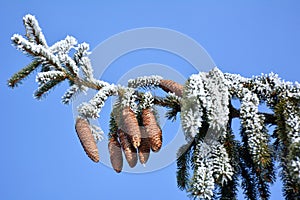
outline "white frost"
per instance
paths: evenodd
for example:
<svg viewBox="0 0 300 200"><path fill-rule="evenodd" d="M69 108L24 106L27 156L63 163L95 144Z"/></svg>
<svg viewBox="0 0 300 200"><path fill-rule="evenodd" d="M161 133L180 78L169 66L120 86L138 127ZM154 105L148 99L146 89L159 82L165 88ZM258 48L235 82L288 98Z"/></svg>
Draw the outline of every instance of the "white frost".
<svg viewBox="0 0 300 200"><path fill-rule="evenodd" d="M256 162L263 165L261 157L269 154L268 150L269 149L265 146L268 145L268 135L265 128L264 123L264 116L259 114L258 111L259 100L256 94L251 93L248 89L244 89L244 96L241 103L240 114L241 122L246 134L248 138L248 142L249 150L255 162Z"/></svg>
<svg viewBox="0 0 300 200"><path fill-rule="evenodd" d="M142 97L142 101L140 105L138 105L142 108L140 109L152 108L152 107L154 104L154 99L151 93L152 92L146 92Z"/></svg>
<svg viewBox="0 0 300 200"><path fill-rule="evenodd" d="M140 77L133 79L128 80L128 87L136 88L141 87L149 87L153 86L151 87L157 86L161 83L160 82L163 78L160 76L155 75L151 76L146 76Z"/></svg>
<svg viewBox="0 0 300 200"><path fill-rule="evenodd" d="M78 108L79 113L84 116L88 118L94 118L92 119L99 118L99 114L106 101L109 96L116 95L117 93L117 87L114 85L108 85L99 90L95 96L87 103L82 103Z"/></svg>

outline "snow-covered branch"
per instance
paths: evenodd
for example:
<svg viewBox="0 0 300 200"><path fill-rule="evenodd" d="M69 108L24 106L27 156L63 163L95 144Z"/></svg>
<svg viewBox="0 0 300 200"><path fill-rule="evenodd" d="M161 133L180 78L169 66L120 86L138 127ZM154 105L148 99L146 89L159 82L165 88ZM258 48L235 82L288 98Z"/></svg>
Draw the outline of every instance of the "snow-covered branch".
<svg viewBox="0 0 300 200"><path fill-rule="evenodd" d="M95 78L89 55L89 45L85 43L80 43L71 35L49 47L35 17L27 14L23 19L26 33L24 37L18 34L14 34L11 39L14 46L25 54L33 58L32 62L11 77L8 82L9 86L13 88L17 86L30 74L37 71L36 80L38 87L34 94L35 98L40 99L56 86L65 80L69 82L69 87L61 99L64 104L68 104L81 92L85 92L89 89L96 90L96 94L87 102L83 102L78 108L78 116L75 127L82 145L88 156L95 162L99 162L99 158L96 142L103 138L103 131L90 122L98 118L106 100L111 96L118 96L118 100L115 104L111 114L109 151L112 164L117 173L121 172L123 164L122 150L130 167L134 167L139 159L142 164L146 163L149 157L150 150L157 153L162 147L162 131L156 119L154 106L158 105L167 108L166 117L174 121L179 112L186 141L192 146L183 145L178 154L178 179L179 187L187 190L195 197L212 200L218 188L224 193L238 185L237 177L241 177L246 196L250 199L255 198L257 192L263 198L268 198L268 184L273 181L274 171L273 164L274 160L280 160L284 190L288 197L299 199L300 181L300 86L298 82L293 83L280 79L278 75L273 73L245 78L238 74L223 73L217 67L209 71L191 75L183 86L172 80L168 80L156 75L140 77L129 80L127 86L115 85ZM233 118L241 119L242 141L237 141L232 133L231 123ZM275 130L273 135L275 142L271 143L270 137L266 125L275 125ZM155 89L161 89L167 93L165 96L153 96ZM259 110L261 104L269 108L274 113L266 113ZM241 104L240 108L233 107L233 99L239 99ZM227 199L234 199L236 194L231 192ZM194 169L192 178L189 180L190 169Z"/></svg>

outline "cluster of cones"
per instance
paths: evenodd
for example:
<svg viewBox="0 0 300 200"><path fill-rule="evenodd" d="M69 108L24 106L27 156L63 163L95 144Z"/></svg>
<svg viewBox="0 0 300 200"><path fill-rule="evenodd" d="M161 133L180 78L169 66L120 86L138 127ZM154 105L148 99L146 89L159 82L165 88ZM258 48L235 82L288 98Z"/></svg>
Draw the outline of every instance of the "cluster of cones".
<svg viewBox="0 0 300 200"><path fill-rule="evenodd" d="M131 168L135 167L139 159L141 164L145 164L149 160L150 151L157 152L161 149L162 143L162 132L157 122L154 114L151 108L146 108L142 110L140 120L138 120L136 114L127 106L121 110L117 125L118 127L114 133L111 133L108 145L108 149L110 154L110 160L114 170L118 173L122 171L123 165L123 158L122 154L124 153L126 160ZM76 121L75 127L77 134L84 149L89 158L95 162L99 162L100 159L97 146L92 133L88 120L84 118L78 117ZM181 97L183 92L183 86L171 80L161 80L159 86L162 89L167 92L174 92L176 95Z"/></svg>
<svg viewBox="0 0 300 200"><path fill-rule="evenodd" d="M162 132L160 128L157 123L155 116L151 108L147 108L142 110L141 117L143 126L139 126L138 120L134 112L129 107L125 107L122 111L121 118L122 116L122 122L115 133L111 134L108 145L110 155L110 159L112 166L117 173L121 172L123 167L123 161L122 150L130 167L136 166L138 159L141 164L145 164L149 160L150 150L157 152L161 149L162 143ZM99 162L100 159L97 146L92 134L89 123L86 119L80 117L77 118L75 128L81 143L87 155L95 162Z"/></svg>

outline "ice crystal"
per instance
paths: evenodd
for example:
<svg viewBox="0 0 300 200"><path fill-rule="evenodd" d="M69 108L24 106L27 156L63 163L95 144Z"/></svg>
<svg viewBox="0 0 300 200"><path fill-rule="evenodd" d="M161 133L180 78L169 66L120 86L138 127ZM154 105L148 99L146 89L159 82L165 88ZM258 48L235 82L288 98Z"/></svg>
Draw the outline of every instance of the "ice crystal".
<svg viewBox="0 0 300 200"><path fill-rule="evenodd" d="M77 39L72 36L66 36L66 38L62 40L57 42L49 48L49 49L51 53L68 54L70 50L74 48L77 43Z"/></svg>
<svg viewBox="0 0 300 200"><path fill-rule="evenodd" d="M181 102L182 98L182 97L177 96L174 92L168 92L167 97L168 97L177 101L177 102Z"/></svg>
<svg viewBox="0 0 300 200"><path fill-rule="evenodd" d="M184 99L182 101L182 126L188 138L196 135L201 125L203 113L204 108L208 117L208 121L210 125L209 131L206 138L207 142L212 142L217 139L224 136L225 131L229 118L228 119L229 111L228 105L229 103L229 93L227 84L223 74L219 69L215 68L208 73L202 72L198 74L191 75L185 87L184 95ZM198 119L196 118L201 117Z"/></svg>
<svg viewBox="0 0 300 200"><path fill-rule="evenodd" d="M125 88L125 91L121 99L121 104L123 108L128 107L130 107L131 110L136 113L137 111L137 105L135 101L136 101L137 95L135 94L135 90L132 88Z"/></svg>
<svg viewBox="0 0 300 200"><path fill-rule="evenodd" d="M84 42L84 43L79 44L75 47L74 48L76 51L74 55L74 59L76 63L79 63L82 57L85 57L91 54L89 51L89 44L88 44Z"/></svg>
<svg viewBox="0 0 300 200"><path fill-rule="evenodd" d="M39 72L36 77L36 82L40 84L38 85L42 85L48 82L49 81L57 79L58 77L62 77L66 75L63 72L59 71L48 71L46 72Z"/></svg>
<svg viewBox="0 0 300 200"><path fill-rule="evenodd" d="M23 21L26 31L26 35L29 41L34 43L43 45L43 46L47 47L47 44L45 38L39 25L37 20L36 20L35 16L28 14L23 17Z"/></svg>
<svg viewBox="0 0 300 200"><path fill-rule="evenodd" d="M92 80L93 78L93 70L92 68L90 59L88 57L84 57L79 61L79 65L81 66L82 71L84 74L87 80Z"/></svg>
<svg viewBox="0 0 300 200"><path fill-rule="evenodd" d="M191 184L191 190L194 195L201 199L212 199L213 193L215 183L223 184L232 179L233 172L233 168L230 164L228 155L223 145L218 142L214 142L213 144L208 144L204 142L200 141L199 142L196 147L195 154L195 168L193 178Z"/></svg>
<svg viewBox="0 0 300 200"><path fill-rule="evenodd" d="M189 79L185 89L186 97L188 98L195 97L200 99L205 101L201 103L206 103L205 97L207 97L207 95L204 89L204 84L202 79L203 73L198 73L200 74L195 74L191 75Z"/></svg>
<svg viewBox="0 0 300 200"><path fill-rule="evenodd" d="M264 165L264 163L262 163L262 157L269 154L267 146L268 144L268 137L264 124L264 116L259 114L258 111L259 100L256 94L251 93L248 89L244 89L244 96L242 100L240 111L240 116L243 127L248 138L248 142L249 150L251 154L253 157L254 161L262 165Z"/></svg>
<svg viewBox="0 0 300 200"><path fill-rule="evenodd" d="M233 167L231 166L229 157L224 146L218 142L215 141L211 146L212 150L211 151L211 157L208 162L208 166L209 165L213 166L212 169L214 173L215 181L217 181L222 185L226 183L227 181L232 180L233 172Z"/></svg>
<svg viewBox="0 0 300 200"><path fill-rule="evenodd" d="M107 83L107 82L95 79L93 79L92 82L101 88L109 85L109 83Z"/></svg>
<svg viewBox="0 0 300 200"><path fill-rule="evenodd" d="M227 81L226 82L228 88L231 95L232 96L241 97L242 95L242 91L245 83L246 83L250 80L247 78L245 78L238 74L232 74L226 73L225 72L224 77Z"/></svg>
<svg viewBox="0 0 300 200"><path fill-rule="evenodd" d="M226 73L224 74L228 84L229 90L232 96L235 96L239 98L243 98L243 89L246 88L257 95L260 99L267 102L267 104L271 105L275 104L277 99L275 98L276 96L281 98L291 97L299 99L300 95L300 90L299 86L297 82L294 84L290 82L280 79L278 75L272 72L268 74L262 74L258 76L254 76L251 78L245 78L237 74L230 74ZM276 95L274 97L274 94L278 94Z"/></svg>
<svg viewBox="0 0 300 200"><path fill-rule="evenodd" d="M299 156L297 157L291 161L290 167L291 169L290 168L291 177L300 183L300 158Z"/></svg>
<svg viewBox="0 0 300 200"><path fill-rule="evenodd" d="M83 91L83 92L87 91L88 88L85 86L80 86L76 84L75 84L70 87L69 88L62 97L62 103L67 104L69 104L71 101L75 96L78 92Z"/></svg>
<svg viewBox="0 0 300 200"><path fill-rule="evenodd" d="M132 79L128 80L128 87L136 88L139 87L149 87L153 86L151 87L157 86L161 83L160 82L163 78L160 76L154 75L152 76L147 76L139 77L135 79Z"/></svg>
<svg viewBox="0 0 300 200"><path fill-rule="evenodd" d="M225 78L222 72L219 69L215 68L209 72L206 76L202 75L202 79L204 80L204 87L209 97L210 97L207 102L206 106L208 118L209 126L209 134L206 139L208 141L212 141L218 139L216 138L225 137L225 132L229 118L229 110L228 106L229 102L229 93Z"/></svg>
<svg viewBox="0 0 300 200"><path fill-rule="evenodd" d="M147 92L142 96L142 100L140 104L140 108L143 109L150 108L154 105L153 101L154 103L154 99L151 93L152 92Z"/></svg>
<svg viewBox="0 0 300 200"><path fill-rule="evenodd" d="M197 107L196 108L191 107L189 110L185 109L185 110L181 112L181 117L182 127L184 131L185 135L187 141L190 141L197 135L202 124L202 117L203 115L202 110Z"/></svg>
<svg viewBox="0 0 300 200"><path fill-rule="evenodd" d="M83 103L79 106L78 110L80 114L81 115L86 117L96 119L94 118L99 118L99 112L100 112L102 107L104 106L105 102L109 96L116 95L117 93L117 87L114 85L109 85L100 89L94 97L87 103Z"/></svg>
<svg viewBox="0 0 300 200"><path fill-rule="evenodd" d="M93 136L95 141L97 142L103 140L103 137L104 133L102 129L98 126L94 125L91 125L91 129L92 133Z"/></svg>
<svg viewBox="0 0 300 200"><path fill-rule="evenodd" d="M287 119L286 118L286 123L289 128L288 129L288 138L290 139L291 143L296 143L300 142L300 116L299 112L296 111L300 109L298 108L296 108L288 102L286 104L286 108L284 109L284 113Z"/></svg>
<svg viewBox="0 0 300 200"><path fill-rule="evenodd" d="M208 168L204 166L200 162L200 166L197 166L197 170L195 171L194 178L194 183L193 181L191 192L192 190L192 195L199 199L205 199L209 200L212 198L214 189L215 187L214 183L213 172Z"/></svg>
<svg viewBox="0 0 300 200"><path fill-rule="evenodd" d="M11 39L16 47L17 48L21 50L26 54L28 54L36 57L40 59L43 63L48 64L49 62L53 64L57 69L61 70L61 65L57 56L55 55L50 51L46 48L40 45L37 45L25 39L20 35L16 34L14 34Z"/></svg>
<svg viewBox="0 0 300 200"><path fill-rule="evenodd" d="M186 85L185 84L184 97L182 98L181 105L181 122L185 135L187 141L189 141L195 137L198 133L202 125L203 108L203 104L207 103L206 102L206 96L207 96L204 90L204 86L200 75L198 74L193 74L189 79ZM205 102L201 102L201 100L204 100Z"/></svg>

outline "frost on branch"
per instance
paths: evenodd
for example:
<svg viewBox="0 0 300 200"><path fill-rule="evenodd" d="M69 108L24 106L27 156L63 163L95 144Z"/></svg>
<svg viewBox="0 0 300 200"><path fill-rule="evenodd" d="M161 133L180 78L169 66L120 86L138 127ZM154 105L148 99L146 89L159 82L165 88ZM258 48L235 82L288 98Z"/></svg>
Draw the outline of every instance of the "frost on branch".
<svg viewBox="0 0 300 200"><path fill-rule="evenodd" d="M141 109L152 108L154 104L154 99L151 93L149 92L145 92L143 96L140 104L139 105Z"/></svg>
<svg viewBox="0 0 300 200"><path fill-rule="evenodd" d="M205 92L204 86L203 82L201 78L201 74L195 75L195 74L190 77L185 86L183 97L183 99L181 103L181 122L185 135L187 141L191 141L197 134L199 131L199 129L202 125L203 107L205 107L207 94Z"/></svg>
<svg viewBox="0 0 300 200"><path fill-rule="evenodd" d="M121 98L121 102L120 100L121 105L123 108L128 107L135 113L137 112L137 105L135 101L136 101L137 97L136 93L135 95L135 90L131 88L124 88L124 92L122 97Z"/></svg>
<svg viewBox="0 0 300 200"><path fill-rule="evenodd" d="M117 89L115 85L109 85L100 89L96 95L87 103L84 103L79 106L78 110L80 114L81 115L87 118L91 118L94 119L99 118L99 114L101 110L101 109L104 105L107 98L113 95L116 95L117 91Z"/></svg>
<svg viewBox="0 0 300 200"><path fill-rule="evenodd" d="M72 36L66 36L66 38L57 42L50 47L49 50L53 53L57 53L62 55L63 54L68 54L71 49L74 49L78 42L77 42L76 38L75 38Z"/></svg>
<svg viewBox="0 0 300 200"><path fill-rule="evenodd" d="M298 106L293 103L287 101L286 103L286 107L284 111L284 115L286 116L286 124L288 127L288 137L291 143L296 144L296 143L300 143L300 110Z"/></svg>
<svg viewBox="0 0 300 200"><path fill-rule="evenodd" d="M245 130L245 133L248 138L248 145L250 153L253 158L254 162L260 165L264 166L271 160L266 160L265 158L270 156L270 151L268 147L268 143L269 141L267 131L264 125L264 116L259 114L258 111L259 100L257 96L246 89L245 88L244 96L242 100L240 112L242 125Z"/></svg>
<svg viewBox="0 0 300 200"><path fill-rule="evenodd" d="M128 87L136 88L141 87L145 88L148 87L154 87L159 85L161 80L164 79L160 76L155 75L151 76L147 76L139 77L135 79L132 79L128 80Z"/></svg>
<svg viewBox="0 0 300 200"><path fill-rule="evenodd" d="M78 93L87 91L88 88L85 86L80 86L75 84L69 87L69 88L62 97L62 103L65 104L69 104L73 99L74 98L75 98Z"/></svg>
<svg viewBox="0 0 300 200"><path fill-rule="evenodd" d="M194 138L199 131L202 124L202 119L204 110L207 117L207 121L209 124L209 133L205 139L209 143L221 137L223 137L226 129L229 118L229 110L228 106L229 102L229 93L223 73L219 69L215 68L207 73L202 72L202 73L192 75L189 79L187 83L185 88L184 99L182 102L181 116L182 121L182 125L186 135L186 138Z"/></svg>
<svg viewBox="0 0 300 200"><path fill-rule="evenodd" d="M39 25L38 22L35 17L29 14L28 14L23 17L23 23L25 27L26 32L26 36L30 42L34 42L33 43L42 45L46 47L47 47L47 44L45 38Z"/></svg>
<svg viewBox="0 0 300 200"><path fill-rule="evenodd" d="M181 123L187 142L178 152L177 170L178 188L188 190L194 198L210 199L218 196L222 199L236 199L239 181L237 177L241 177L245 198L252 199L268 199L270 195L269 185L275 181L275 160L280 163L281 177L283 184L283 192L286 199L300 199L300 106L300 84L282 80L277 74L271 73L245 78L238 74L222 73L217 67L209 71L191 75L184 86L171 80L167 80L157 75L140 77L129 80L127 86L117 86L95 78L89 57L89 45L85 43L79 43L73 36L68 36L52 45L48 45L36 19L31 15L26 15L23 19L26 32L24 37L18 34L14 34L11 39L14 46L25 54L31 56L32 61L8 80L8 86L13 88L21 84L24 79L36 71L36 80L38 87L34 94L35 98L41 99L60 83L67 80L70 86L62 97L63 104L68 104L81 92L85 92L89 89L95 90L96 94L90 101L84 102L78 107L79 117L75 126L79 138L85 151L93 161L98 162L96 142L103 138L103 130L89 122L99 118L99 114L109 96L118 96L111 115L110 131L109 135L110 141L109 149L111 161L116 172L121 172L123 164L122 150L130 167L134 167L139 159L143 165L148 161L150 151L157 152L162 148L162 131L159 126L154 111L154 106L161 106L169 109L166 114L167 119L174 120L180 112ZM241 132L242 140L238 141L234 137L231 124L233 118L239 118L241 122ZM162 97L154 95L158 87L168 94ZM240 100L241 105L238 109L232 105L232 99ZM269 108L269 113L259 111L259 104ZM275 130L272 134L268 134L267 125L275 126ZM194 175L188 176L192 170Z"/></svg>
<svg viewBox="0 0 300 200"><path fill-rule="evenodd" d="M233 169L229 162L229 158L225 148L221 143L215 142L211 145L206 144L205 142L199 141L196 147L195 163L194 161L195 166L193 178L191 184L191 191L193 195L200 199L212 199L213 193L214 188L216 183L223 185L228 181L232 179Z"/></svg>
<svg viewBox="0 0 300 200"><path fill-rule="evenodd" d="M296 182L300 183L300 172L299 168L300 164L299 165L300 157L300 110L298 105L293 102L288 101L284 101L284 108L283 114L285 117L285 122L287 138L287 142L290 143L286 160L287 161L287 165L289 176L293 178Z"/></svg>
<svg viewBox="0 0 300 200"><path fill-rule="evenodd" d="M42 85L52 80L54 80L60 77L63 77L65 74L63 72L59 71L49 71L45 72L41 72L37 74L36 78L36 82L40 85Z"/></svg>
<svg viewBox="0 0 300 200"><path fill-rule="evenodd" d="M293 176L295 180L298 181L299 184L300 176L300 159L298 156L296 159L291 161L290 166L290 171L292 178Z"/></svg>
<svg viewBox="0 0 300 200"><path fill-rule="evenodd" d="M215 68L208 73L209 74L202 75L204 82L204 87L207 93L210 98L207 99L207 103L206 107L208 119L209 127L209 134L206 135L205 141L209 143L214 141L218 138L225 137L226 130L229 118L229 93L226 81L222 72L219 69Z"/></svg>

